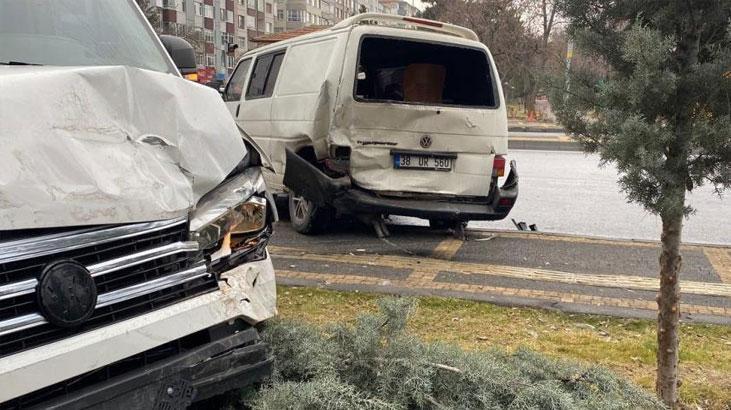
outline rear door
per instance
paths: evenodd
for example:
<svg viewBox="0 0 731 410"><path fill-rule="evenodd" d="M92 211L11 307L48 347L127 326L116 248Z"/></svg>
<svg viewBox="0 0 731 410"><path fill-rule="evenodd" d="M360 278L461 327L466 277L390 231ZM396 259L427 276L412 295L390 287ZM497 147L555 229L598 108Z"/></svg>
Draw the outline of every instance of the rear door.
<svg viewBox="0 0 731 410"><path fill-rule="evenodd" d="M412 35L411 36L365 35L361 36L351 73L344 71L343 78L352 78L352 91L343 88L343 114L337 117L333 134L346 137L352 150L350 163L351 175L356 183L365 188L387 194L413 193L485 197L489 194L493 175L492 165L495 154L507 154L507 119L498 77L489 54L483 46L475 42L450 43L446 35ZM390 32L402 33L407 30L394 30Z"/></svg>

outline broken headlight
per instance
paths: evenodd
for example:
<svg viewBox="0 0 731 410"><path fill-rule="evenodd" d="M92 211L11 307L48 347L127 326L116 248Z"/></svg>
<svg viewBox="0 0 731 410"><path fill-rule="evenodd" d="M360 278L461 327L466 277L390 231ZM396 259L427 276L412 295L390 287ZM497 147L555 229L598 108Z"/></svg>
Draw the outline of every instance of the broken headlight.
<svg viewBox="0 0 731 410"><path fill-rule="evenodd" d="M270 216L273 211L269 209L264 180L258 167L251 167L230 178L202 198L190 216L191 240L197 241L201 250L205 251L213 263L229 257L241 260L242 254L255 250L263 250L271 232Z"/></svg>

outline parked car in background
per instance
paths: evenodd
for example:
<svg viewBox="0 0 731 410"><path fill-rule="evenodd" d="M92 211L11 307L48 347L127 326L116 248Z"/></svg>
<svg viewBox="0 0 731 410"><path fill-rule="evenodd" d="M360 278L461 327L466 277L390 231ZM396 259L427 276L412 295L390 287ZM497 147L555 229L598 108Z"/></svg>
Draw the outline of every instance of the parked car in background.
<svg viewBox="0 0 731 410"><path fill-rule="evenodd" d="M257 325L277 314L274 270L266 248L277 214L261 173L267 162L238 129L215 90L182 78L180 70L190 70L193 49L181 39L163 39L166 46L174 45L171 58L133 0L0 0L0 233L0 408L178 408L234 388L257 382L271 372L272 356L258 335Z"/></svg>
<svg viewBox="0 0 731 410"><path fill-rule="evenodd" d="M436 227L461 225L470 220L494 220L506 217L517 199L518 181L514 162L503 186L498 186L498 178L505 174L508 139L506 109L499 76L490 52L471 30L445 23L408 17L365 13L345 20L331 28L250 51L241 58L222 95L239 125L260 144L273 161L276 174L268 175L271 187L278 193L289 191L289 211L293 228L305 234L322 230L337 213L349 213L363 216L404 215L426 218Z"/></svg>

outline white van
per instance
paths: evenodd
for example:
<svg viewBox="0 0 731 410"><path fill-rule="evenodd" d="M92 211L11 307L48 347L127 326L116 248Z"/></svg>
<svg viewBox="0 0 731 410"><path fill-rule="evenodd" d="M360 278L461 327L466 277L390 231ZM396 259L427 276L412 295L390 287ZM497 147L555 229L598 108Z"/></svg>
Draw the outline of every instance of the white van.
<svg viewBox="0 0 731 410"><path fill-rule="evenodd" d="M432 226L460 225L470 220L496 220L506 217L518 196L518 181L514 162L502 188L497 181L505 173L508 138L506 109L500 81L491 53L469 29L435 21L366 12L343 21L331 28L250 51L242 57L222 94L239 125L256 140L273 161L277 175L268 175L270 187L279 193L289 189L290 214L293 227L304 234L322 230L336 213L363 215L407 215L429 219Z"/></svg>

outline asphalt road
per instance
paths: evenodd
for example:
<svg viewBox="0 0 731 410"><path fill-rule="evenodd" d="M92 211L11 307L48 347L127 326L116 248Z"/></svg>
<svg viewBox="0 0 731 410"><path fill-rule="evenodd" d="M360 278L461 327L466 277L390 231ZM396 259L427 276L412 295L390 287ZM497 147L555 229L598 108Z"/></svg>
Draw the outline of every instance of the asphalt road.
<svg viewBox="0 0 731 410"><path fill-rule="evenodd" d="M507 158L516 160L520 178L520 192L518 200L507 220L492 222L470 222L470 228L481 228L516 230L509 218L537 225L539 230L549 232L615 238L656 240L660 237L661 223L659 218L649 213L637 204L628 204L623 194L619 191L616 169L610 165L600 169L598 157L574 151L511 150ZM689 195L688 202L697 211L685 221L683 241L692 243L731 244L731 198L728 194L722 199L708 186L704 186ZM397 223L424 225L424 221L413 218L394 218Z"/></svg>

